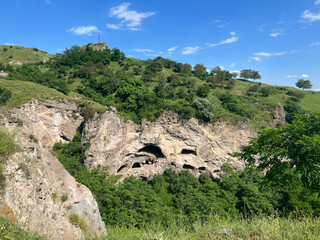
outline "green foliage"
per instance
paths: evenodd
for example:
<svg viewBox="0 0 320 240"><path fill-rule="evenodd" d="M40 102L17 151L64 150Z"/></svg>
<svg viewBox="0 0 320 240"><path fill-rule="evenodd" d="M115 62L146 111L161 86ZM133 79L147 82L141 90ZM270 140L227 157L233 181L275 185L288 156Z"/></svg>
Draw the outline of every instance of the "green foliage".
<svg viewBox="0 0 320 240"><path fill-rule="evenodd" d="M240 74L240 76L241 78L250 79L254 80L261 79L261 77L258 71L253 70L249 69L243 69Z"/></svg>
<svg viewBox="0 0 320 240"><path fill-rule="evenodd" d="M12 94L12 92L10 90L6 89L0 87L0 106L3 105L5 105L10 98L11 98Z"/></svg>
<svg viewBox="0 0 320 240"><path fill-rule="evenodd" d="M7 131L0 129L0 157L4 157L5 158L16 151L20 150L19 149L19 147L14 141L13 135L8 133Z"/></svg>
<svg viewBox="0 0 320 240"><path fill-rule="evenodd" d="M199 98L194 101L193 105L196 110L196 114L197 118L205 122L210 122L213 118L213 113L214 107L210 102L208 99Z"/></svg>
<svg viewBox="0 0 320 240"><path fill-rule="evenodd" d="M33 233L25 230L20 226L11 222L9 218L6 218L0 217L0 239L7 240L13 240L17 239L22 240L45 240L45 237L41 236L37 233Z"/></svg>
<svg viewBox="0 0 320 240"><path fill-rule="evenodd" d="M245 117L252 118L254 114L253 110L239 102L237 98L229 93L225 93L220 96L220 99L224 108L241 116Z"/></svg>
<svg viewBox="0 0 320 240"><path fill-rule="evenodd" d="M68 200L68 195L64 194L61 196L61 201L64 202Z"/></svg>
<svg viewBox="0 0 320 240"><path fill-rule="evenodd" d="M73 213L69 215L69 222L73 225L79 226L82 231L86 232L88 229L88 227L84 219L77 214Z"/></svg>
<svg viewBox="0 0 320 240"><path fill-rule="evenodd" d="M249 145L243 148L239 156L253 165L257 163L259 168L263 170L267 169L267 177L272 178L281 178L281 176L287 168L293 168L297 173L304 185L304 186L316 191L320 191L320 169L319 165L320 147L320 113L315 112L309 115L300 115L295 118L292 123L282 128L259 130L259 137L251 140Z"/></svg>
<svg viewBox="0 0 320 240"><path fill-rule="evenodd" d="M310 89L312 88L312 84L311 84L310 80L299 79L297 83L296 82L296 86L299 88L302 88L303 90L306 89Z"/></svg>

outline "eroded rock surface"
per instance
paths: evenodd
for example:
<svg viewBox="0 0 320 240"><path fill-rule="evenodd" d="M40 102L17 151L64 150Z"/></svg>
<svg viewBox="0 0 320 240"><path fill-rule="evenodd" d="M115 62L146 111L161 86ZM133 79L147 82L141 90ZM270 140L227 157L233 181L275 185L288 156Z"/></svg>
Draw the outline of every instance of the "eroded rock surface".
<svg viewBox="0 0 320 240"><path fill-rule="evenodd" d="M143 122L141 126L129 121L125 122L121 120L114 110L104 114L98 119L87 122L83 134L83 142L90 142L90 148L86 151L87 159L85 164L90 168L95 168L99 165L104 166L110 166L109 170L111 174L122 174L123 178L132 175L144 178L148 178L155 174L163 173L164 170L171 168L177 171L187 169L191 170L194 175L198 176L202 173L207 173L213 177L217 177L223 163L229 163L234 169L243 169L244 163L231 156L232 152L239 151L241 146L245 145L249 141L248 137L252 137L256 135L247 122L234 126L225 122L218 122L214 125L210 124L200 124L195 118L188 121L183 121L175 114L170 112L166 112L155 122Z"/></svg>
<svg viewBox="0 0 320 240"><path fill-rule="evenodd" d="M69 215L74 212L84 219L88 227L92 233L106 233L105 226L101 219L97 204L89 189L83 185L78 183L64 168L58 160L51 152L52 147L54 143L59 141L66 142L72 139L83 120L81 116L77 113L77 107L75 104L54 102L48 103L31 102L24 105L19 109L15 109L5 114L1 121L4 127L10 132L15 133L16 142L20 145L21 151L14 154L6 161L5 169L4 173L6 178L6 186L0 199L0 201L12 208L18 221L24 224L33 231L37 231L48 236L53 239L79 239L85 235L79 227L71 224L69 220Z"/></svg>

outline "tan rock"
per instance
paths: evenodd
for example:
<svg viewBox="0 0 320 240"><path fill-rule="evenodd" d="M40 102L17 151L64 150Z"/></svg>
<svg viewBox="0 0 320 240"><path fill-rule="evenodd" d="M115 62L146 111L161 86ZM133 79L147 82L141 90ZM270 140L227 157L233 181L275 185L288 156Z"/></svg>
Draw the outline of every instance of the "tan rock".
<svg viewBox="0 0 320 240"><path fill-rule="evenodd" d="M245 145L249 141L248 137L252 137L256 135L255 131L251 127L247 121L236 126L234 126L226 122L218 122L215 124L201 124L195 119L191 119L187 121L180 120L177 114L166 112L155 122L151 122L145 121L139 126L131 121L125 122L118 117L115 111L109 111L100 117L102 118L87 122L83 134L83 142L90 142L90 148L86 151L87 159L85 163L89 168L95 168L99 165L104 166L109 166L109 170L111 174L122 174L123 178L132 175L144 178L148 178L155 174L161 174L166 169L171 168L178 171L188 169L195 175L198 176L202 173L207 173L213 177L217 177L221 167L224 163L229 163L234 169L243 169L244 163L231 156L232 152L239 151L241 146Z"/></svg>
<svg viewBox="0 0 320 240"><path fill-rule="evenodd" d="M24 105L19 109L15 109L8 113L2 121L7 130L15 133L16 142L20 145L22 151L14 154L6 161L5 168L6 185L4 195L0 197L0 201L12 208L19 222L24 224L33 231L37 231L42 234L54 239L60 238L79 239L85 235L78 226L72 225L69 221L69 215L75 213L84 219L92 233L106 233L105 226L101 219L97 203L89 189L75 180L65 169L56 157L52 155L51 150L55 142L60 141L65 142L71 139L82 122L82 117L80 116L76 119L73 118L74 110L78 109L75 104L53 102L44 104L36 101ZM20 127L14 120L20 118L23 123ZM63 200L62 196L67 196L67 200Z"/></svg>

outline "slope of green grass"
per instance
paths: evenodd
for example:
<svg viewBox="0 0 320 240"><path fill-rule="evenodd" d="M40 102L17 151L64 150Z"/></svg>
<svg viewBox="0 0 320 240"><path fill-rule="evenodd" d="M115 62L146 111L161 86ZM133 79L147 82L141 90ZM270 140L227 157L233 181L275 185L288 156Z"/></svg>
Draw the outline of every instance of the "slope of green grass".
<svg viewBox="0 0 320 240"><path fill-rule="evenodd" d="M84 102L91 103L93 108L99 113L104 112L107 108L97 103L93 102L80 94L73 92L69 92L68 96L54 89L43 86L36 83L25 81L11 80L1 79L0 77L0 87L8 89L12 92L12 96L6 104L5 108L9 109L14 107L18 107L22 104L32 100L32 99L36 99L41 101L45 101L49 99L52 100L64 100L80 104Z"/></svg>
<svg viewBox="0 0 320 240"><path fill-rule="evenodd" d="M50 59L53 55L47 53L42 51L35 48L27 48L18 46L14 46L0 45L0 64L12 62L10 61L18 61L24 63L33 63L41 61L45 59L45 58Z"/></svg>

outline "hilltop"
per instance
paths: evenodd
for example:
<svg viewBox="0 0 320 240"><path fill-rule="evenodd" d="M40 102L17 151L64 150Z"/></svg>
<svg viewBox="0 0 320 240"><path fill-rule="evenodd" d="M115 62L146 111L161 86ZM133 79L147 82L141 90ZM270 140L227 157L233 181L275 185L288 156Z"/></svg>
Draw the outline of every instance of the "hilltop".
<svg viewBox="0 0 320 240"><path fill-rule="evenodd" d="M19 65L27 63L36 63L42 61L46 62L54 55L48 54L49 53L43 51L36 48L27 48L19 46L1 45L0 46L0 64L4 64L5 63L15 65Z"/></svg>

